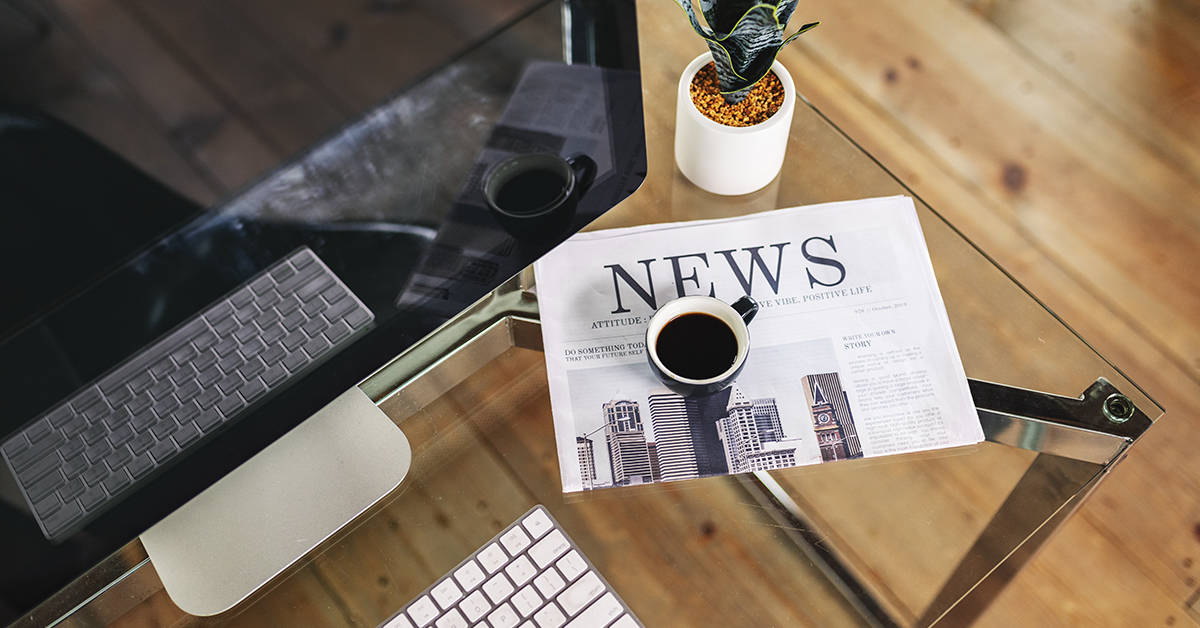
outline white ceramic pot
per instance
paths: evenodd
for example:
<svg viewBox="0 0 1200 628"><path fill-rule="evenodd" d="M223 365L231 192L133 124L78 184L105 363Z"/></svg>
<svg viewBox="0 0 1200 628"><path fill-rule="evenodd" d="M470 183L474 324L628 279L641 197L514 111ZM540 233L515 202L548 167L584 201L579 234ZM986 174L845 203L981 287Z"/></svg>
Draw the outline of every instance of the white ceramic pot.
<svg viewBox="0 0 1200 628"><path fill-rule="evenodd" d="M773 63L772 69L784 87L784 100L779 110L766 121L750 127L731 127L716 122L702 114L695 106L690 96L690 84L696 72L713 59L707 51L688 64L679 81L675 136L675 160L682 173L697 186L712 193L724 195L741 195L761 189L774 179L782 167L796 100L794 84L789 74L778 61Z"/></svg>

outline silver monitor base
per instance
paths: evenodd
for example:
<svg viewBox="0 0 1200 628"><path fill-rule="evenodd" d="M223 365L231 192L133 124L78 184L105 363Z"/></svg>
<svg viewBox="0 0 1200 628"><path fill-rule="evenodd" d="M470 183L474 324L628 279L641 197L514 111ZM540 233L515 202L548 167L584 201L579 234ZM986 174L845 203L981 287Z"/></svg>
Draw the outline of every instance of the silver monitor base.
<svg viewBox="0 0 1200 628"><path fill-rule="evenodd" d="M141 535L141 540L170 598L180 609L192 615L209 616L231 609L398 486L408 472L412 453L405 435L357 386L347 392Z"/></svg>

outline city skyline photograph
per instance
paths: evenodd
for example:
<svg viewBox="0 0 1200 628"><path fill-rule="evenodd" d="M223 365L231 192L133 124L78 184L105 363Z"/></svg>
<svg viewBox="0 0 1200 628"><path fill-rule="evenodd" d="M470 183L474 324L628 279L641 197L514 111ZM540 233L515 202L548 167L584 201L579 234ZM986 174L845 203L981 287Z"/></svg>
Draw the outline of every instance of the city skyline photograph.
<svg viewBox="0 0 1200 628"><path fill-rule="evenodd" d="M831 340L821 339L752 349L746 368L735 385L711 396L685 398L666 389L642 363L570 371L568 377L575 424L576 458L583 489L683 479L795 466L862 456L847 399L837 373L838 367ZM818 428L818 415L832 421Z"/></svg>

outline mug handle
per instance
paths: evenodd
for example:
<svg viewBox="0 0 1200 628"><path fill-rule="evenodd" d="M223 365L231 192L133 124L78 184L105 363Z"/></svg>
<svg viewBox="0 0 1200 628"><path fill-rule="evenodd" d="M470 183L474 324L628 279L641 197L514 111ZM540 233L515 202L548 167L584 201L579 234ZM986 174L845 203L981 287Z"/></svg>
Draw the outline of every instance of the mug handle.
<svg viewBox="0 0 1200 628"><path fill-rule="evenodd" d="M588 190L593 182L598 170L598 166L594 160L588 156L580 153L565 160L576 174L577 186L578 194L582 195Z"/></svg>
<svg viewBox="0 0 1200 628"><path fill-rule="evenodd" d="M759 306L755 300L746 294L730 305L738 314L746 325L749 325L759 310Z"/></svg>

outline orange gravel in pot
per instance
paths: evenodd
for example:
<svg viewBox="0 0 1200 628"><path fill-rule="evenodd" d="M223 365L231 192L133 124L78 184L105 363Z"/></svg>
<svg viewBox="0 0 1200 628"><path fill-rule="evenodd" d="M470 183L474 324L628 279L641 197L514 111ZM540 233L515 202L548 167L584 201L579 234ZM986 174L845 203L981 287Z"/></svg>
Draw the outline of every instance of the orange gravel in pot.
<svg viewBox="0 0 1200 628"><path fill-rule="evenodd" d="M784 98L784 87L774 72L769 72L753 86L745 98L741 102L731 105L726 102L720 91L715 65L711 62L699 69L690 85L691 98L697 109L707 117L721 124L737 127L753 126L770 118L782 105Z"/></svg>

